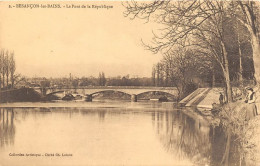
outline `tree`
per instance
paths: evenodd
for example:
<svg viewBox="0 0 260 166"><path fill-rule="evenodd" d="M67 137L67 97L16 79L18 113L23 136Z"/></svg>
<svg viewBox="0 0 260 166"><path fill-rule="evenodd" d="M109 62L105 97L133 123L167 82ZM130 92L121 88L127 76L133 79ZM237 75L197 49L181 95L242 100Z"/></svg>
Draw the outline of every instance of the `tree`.
<svg viewBox="0 0 260 166"><path fill-rule="evenodd" d="M2 79L3 65L3 60L4 54L3 56L4 52L2 49L0 52L0 90L1 92L2 84Z"/></svg>
<svg viewBox="0 0 260 166"><path fill-rule="evenodd" d="M14 57L14 52L11 52L7 50L2 49L0 52L0 88L5 88L11 86L13 89L16 79L17 76L15 76L16 66L15 60ZM11 81L11 85L9 85L9 81ZM6 86L5 84L6 82Z"/></svg>
<svg viewBox="0 0 260 166"><path fill-rule="evenodd" d="M99 73L99 86L102 86L102 76L100 72Z"/></svg>
<svg viewBox="0 0 260 166"><path fill-rule="evenodd" d="M5 60L5 66L4 70L5 68L6 78L6 85L8 89L9 83L9 78L10 72L9 68L10 70L9 56L9 51L6 51Z"/></svg>
<svg viewBox="0 0 260 166"><path fill-rule="evenodd" d="M0 54L1 58L1 67L0 65L1 69L1 73L0 74L2 74L2 86L4 89L5 85L5 77L6 73L4 72L6 72L5 68L6 68L5 53L5 51L3 50L1 50L1 56Z"/></svg>
<svg viewBox="0 0 260 166"><path fill-rule="evenodd" d="M21 82L26 81L26 78L20 74L14 74L13 79L14 84L13 87L14 87Z"/></svg>
<svg viewBox="0 0 260 166"><path fill-rule="evenodd" d="M238 71L239 75L239 79L240 87L243 87L243 73L242 60L242 56L241 45L241 41L240 37L241 39L239 32L240 34L239 28L239 24L236 20L237 37L238 47L239 63L239 73Z"/></svg>
<svg viewBox="0 0 260 166"><path fill-rule="evenodd" d="M10 56L9 63L10 72L11 82L11 87L14 88L15 78L16 64L14 58L14 52L12 52Z"/></svg>
<svg viewBox="0 0 260 166"><path fill-rule="evenodd" d="M164 82L164 77L163 68L163 64L159 62L154 66L154 77L155 81L154 79L155 86L163 86Z"/></svg>
<svg viewBox="0 0 260 166"><path fill-rule="evenodd" d="M40 80L41 90L42 94L45 96L46 95L47 87L50 87L50 81L45 78L41 81Z"/></svg>
<svg viewBox="0 0 260 166"><path fill-rule="evenodd" d="M260 49L259 24L259 19L260 15L259 10L260 2L258 1L251 1L248 0L244 1L237 1L231 4L233 9L232 11L240 23L241 23L246 27L250 34L251 38L251 42L253 53L254 64L255 72L255 78L258 83L260 82L260 65L259 67L260 61Z"/></svg>
<svg viewBox="0 0 260 166"><path fill-rule="evenodd" d="M104 72L102 72L101 76L102 80L101 83L102 81L102 86L105 86L106 84L106 80Z"/></svg>
<svg viewBox="0 0 260 166"><path fill-rule="evenodd" d="M169 86L169 67L167 63L165 65L163 62L163 68L164 74L163 74L165 78L164 82L164 86L167 86L165 87Z"/></svg>
<svg viewBox="0 0 260 166"><path fill-rule="evenodd" d="M100 72L102 73L99 73L99 79L98 77L99 82L99 86L105 86L106 84L106 80L104 72Z"/></svg>
<svg viewBox="0 0 260 166"><path fill-rule="evenodd" d="M88 84L88 78L84 77L82 77L80 82L79 85L80 86L87 86Z"/></svg>
<svg viewBox="0 0 260 166"><path fill-rule="evenodd" d="M156 75L155 66L153 66L152 71L152 85L155 86L156 86Z"/></svg>
<svg viewBox="0 0 260 166"><path fill-rule="evenodd" d="M229 23L229 19L224 15L226 15L223 8L224 8L224 4L222 3L217 3L218 5L219 10L224 11L216 13L213 17L213 15L205 21L205 24L201 24L197 29L192 32L191 32L195 39L193 44L191 45L195 45L202 51L200 52L205 54L204 55L208 56L214 61L218 62L218 63L221 67L225 80L226 86L226 90L227 102L233 101L232 100L232 90L230 80L230 75L229 62L228 57L229 57L227 49L227 43L225 39L226 35L225 29L226 30L225 24ZM215 3L214 4L209 1L210 5L214 7L209 8L212 13L214 13L214 8L217 8Z"/></svg>
<svg viewBox="0 0 260 166"><path fill-rule="evenodd" d="M226 93L228 102L232 101L232 91L230 81L229 67L227 47L225 42L224 29L225 31L224 25L226 22L226 4L222 1L213 1L209 0L199 1L171 1L168 0L164 1L155 1L148 3L138 3L134 1L124 3L125 8L126 6L125 16L129 16L132 20L136 17L150 21L152 15L154 16L154 20L164 26L159 35L154 34L153 43L152 45L144 44L147 49L155 53L161 51L166 53L176 48L176 45L188 46L196 44L197 41L190 43L191 39L200 37L200 42L204 43L207 54L215 58L220 65L226 82ZM210 44L214 40L215 45Z"/></svg>
<svg viewBox="0 0 260 166"><path fill-rule="evenodd" d="M169 66L166 68L164 68L164 72L169 74L168 75L169 83L177 88L179 96L180 100L181 99L193 91L198 86L195 82L195 80L206 77L210 74L209 73L208 69L209 69L211 65L211 61L210 61L204 56L199 53L201 52L197 52L193 50L185 48L186 47L179 47L178 50L173 51L170 53L166 53L163 57L163 58L161 62L164 66ZM168 77L165 77L165 81L166 79Z"/></svg>
<svg viewBox="0 0 260 166"><path fill-rule="evenodd" d="M72 81L72 85L74 88L76 92L76 90L79 84L79 80L77 79L73 79Z"/></svg>

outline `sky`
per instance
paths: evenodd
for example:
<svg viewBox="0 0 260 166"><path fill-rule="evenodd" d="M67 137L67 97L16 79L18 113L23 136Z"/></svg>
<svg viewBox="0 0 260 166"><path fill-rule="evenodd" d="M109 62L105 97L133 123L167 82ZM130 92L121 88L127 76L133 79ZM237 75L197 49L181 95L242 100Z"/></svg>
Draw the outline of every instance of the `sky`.
<svg viewBox="0 0 260 166"><path fill-rule="evenodd" d="M120 2L67 2L66 5L109 5L114 7L112 9L76 8L47 9L45 8L9 8L9 5L16 5L17 2L0 2L0 48L11 50L15 51L15 57L17 65L17 72L30 77L38 76L45 77L60 77L69 76L69 73L77 77L88 76L98 76L99 72L104 72L106 76L112 77L121 75L122 76L129 74L131 76L150 77L153 64L157 63L161 58L160 54L156 55L142 47L141 39L146 42L151 42L152 36L152 30L158 29L158 25L154 23L145 23L145 20L136 19L132 20L123 16L124 8ZM42 4L62 3L60 2L36 2ZM26 4L29 2L19 2ZM65 5L65 2L61 4Z"/></svg>

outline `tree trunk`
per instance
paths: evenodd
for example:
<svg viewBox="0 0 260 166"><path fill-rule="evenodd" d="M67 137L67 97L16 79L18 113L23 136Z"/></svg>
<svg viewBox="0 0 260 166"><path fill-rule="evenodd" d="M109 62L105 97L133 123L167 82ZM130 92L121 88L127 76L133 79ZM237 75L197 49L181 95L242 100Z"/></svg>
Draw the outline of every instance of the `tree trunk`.
<svg viewBox="0 0 260 166"><path fill-rule="evenodd" d="M252 41L253 57L254 64L255 74L255 78L257 82L257 84L260 84L260 64L259 66L260 62L260 53L259 38L254 34L250 35L252 36L252 40L251 43Z"/></svg>
<svg viewBox="0 0 260 166"><path fill-rule="evenodd" d="M228 55L223 41L221 41L221 43L223 51L223 55L224 67L224 71L223 71L225 79L226 87L226 101L227 103L232 102L232 89L230 81L229 66L228 59Z"/></svg>
<svg viewBox="0 0 260 166"><path fill-rule="evenodd" d="M238 34L238 46L239 60L239 85L242 89L243 85L243 75L241 74L243 74L242 59L242 55L240 42L239 37L239 32Z"/></svg>
<svg viewBox="0 0 260 166"><path fill-rule="evenodd" d="M160 86L160 73L159 64L157 64L157 81L156 85L157 87Z"/></svg>
<svg viewBox="0 0 260 166"><path fill-rule="evenodd" d="M9 74L7 72L6 77L6 85L8 89L9 79Z"/></svg>
<svg viewBox="0 0 260 166"><path fill-rule="evenodd" d="M232 102L232 89L229 76L229 71L228 70L224 72L225 81L226 85L226 93L225 91L226 95L226 102L228 103Z"/></svg>
<svg viewBox="0 0 260 166"><path fill-rule="evenodd" d="M11 82L12 90L14 87L14 77L15 76L11 75Z"/></svg>
<svg viewBox="0 0 260 166"><path fill-rule="evenodd" d="M260 62L260 53L259 38L254 34L250 35L252 36L251 43L252 41L253 58L255 72L254 75L256 82L256 83L258 87L258 91L256 91L256 106L259 111L260 107L260 100L259 98L260 94L259 89L260 91L260 64L259 66Z"/></svg>
<svg viewBox="0 0 260 166"><path fill-rule="evenodd" d="M5 75L4 77L5 74L3 72L2 79L2 86L4 89L5 85Z"/></svg>
<svg viewBox="0 0 260 166"><path fill-rule="evenodd" d="M1 101L1 72L0 74L0 103ZM1 115L1 111L0 113Z"/></svg>
<svg viewBox="0 0 260 166"><path fill-rule="evenodd" d="M179 89L178 100L179 101L183 99L184 97L184 85L181 84L179 88L177 89Z"/></svg>
<svg viewBox="0 0 260 166"><path fill-rule="evenodd" d="M215 78L215 70L213 68L212 75L212 87L215 87L215 81L216 83Z"/></svg>

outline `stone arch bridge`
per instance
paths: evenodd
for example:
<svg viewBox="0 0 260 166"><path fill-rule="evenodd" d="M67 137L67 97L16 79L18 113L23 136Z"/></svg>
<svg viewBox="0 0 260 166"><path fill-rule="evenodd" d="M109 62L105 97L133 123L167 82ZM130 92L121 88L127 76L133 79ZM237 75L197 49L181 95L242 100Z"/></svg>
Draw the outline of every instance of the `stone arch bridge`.
<svg viewBox="0 0 260 166"><path fill-rule="evenodd" d="M131 95L131 101L136 102L137 102L137 95L138 95L149 92L163 92L169 94L173 96L177 96L178 92L176 87L146 87L128 86L86 86L88 87L70 88L46 88L43 90L42 88L34 88L34 90L46 96L47 95L48 95L65 92L63 93L76 93L84 95L86 101L92 101L92 96L95 94L104 92L109 91L120 92Z"/></svg>

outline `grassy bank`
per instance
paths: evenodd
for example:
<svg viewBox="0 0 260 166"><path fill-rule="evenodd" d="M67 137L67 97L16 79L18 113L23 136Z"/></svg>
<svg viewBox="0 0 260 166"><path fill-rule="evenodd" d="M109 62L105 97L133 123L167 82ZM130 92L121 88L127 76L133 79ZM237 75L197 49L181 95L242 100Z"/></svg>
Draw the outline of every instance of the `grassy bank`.
<svg viewBox="0 0 260 166"><path fill-rule="evenodd" d="M233 152L230 150L231 138L232 137L234 141L231 143L234 143L239 154L240 165L243 166L251 165L255 165L260 162L260 155L259 151L260 147L260 140L259 142L260 134L260 116L256 116L248 117L247 111L251 111L253 105L248 104L241 101L237 101L235 102L226 104L221 107L219 112L217 116L220 120L221 125L224 127L226 135L225 153L222 160L222 165L228 165L229 161L229 154Z"/></svg>

